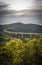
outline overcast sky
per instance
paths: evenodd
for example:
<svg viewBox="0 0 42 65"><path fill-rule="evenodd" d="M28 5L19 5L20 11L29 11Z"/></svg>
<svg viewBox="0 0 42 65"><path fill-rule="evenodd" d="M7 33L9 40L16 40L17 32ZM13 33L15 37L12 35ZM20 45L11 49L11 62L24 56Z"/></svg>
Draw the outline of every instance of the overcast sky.
<svg viewBox="0 0 42 65"><path fill-rule="evenodd" d="M0 24L7 24L19 22L27 24L27 23L40 24L42 25L42 0L1 0L0 3Z"/></svg>

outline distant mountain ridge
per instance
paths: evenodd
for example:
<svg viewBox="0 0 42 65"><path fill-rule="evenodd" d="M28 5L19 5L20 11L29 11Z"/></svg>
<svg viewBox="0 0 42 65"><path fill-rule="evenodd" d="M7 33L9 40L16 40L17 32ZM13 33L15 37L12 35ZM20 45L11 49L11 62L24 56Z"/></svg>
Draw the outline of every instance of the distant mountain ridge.
<svg viewBox="0 0 42 65"><path fill-rule="evenodd" d="M22 32L35 33L42 33L42 25L32 24L27 24L17 23L13 23L13 24L1 25L0 24L0 28L4 28L9 30L10 31L18 32Z"/></svg>

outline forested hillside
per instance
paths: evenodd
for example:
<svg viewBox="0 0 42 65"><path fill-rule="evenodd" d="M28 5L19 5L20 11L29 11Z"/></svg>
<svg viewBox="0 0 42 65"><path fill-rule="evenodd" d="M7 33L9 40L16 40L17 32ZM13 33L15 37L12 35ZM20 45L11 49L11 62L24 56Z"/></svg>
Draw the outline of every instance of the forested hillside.
<svg viewBox="0 0 42 65"><path fill-rule="evenodd" d="M0 26L1 31L3 29L7 29L8 31L21 32L34 33L42 33L42 25L32 24L27 24L17 23L13 23L13 24L1 25Z"/></svg>

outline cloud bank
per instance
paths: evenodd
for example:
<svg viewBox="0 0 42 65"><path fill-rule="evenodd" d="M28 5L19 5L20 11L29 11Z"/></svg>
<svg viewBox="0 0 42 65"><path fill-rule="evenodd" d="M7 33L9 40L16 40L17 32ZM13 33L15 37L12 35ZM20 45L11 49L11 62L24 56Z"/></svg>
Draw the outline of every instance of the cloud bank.
<svg viewBox="0 0 42 65"><path fill-rule="evenodd" d="M30 10L29 8L28 10L28 8L20 11L12 10L11 11L10 4L6 4L5 2L0 2L0 24L7 24L19 22L27 24L27 23L40 24L42 25L42 1L41 3L42 0L38 1L40 0L35 0L33 7L32 5ZM38 5L37 6L37 4L38 4Z"/></svg>

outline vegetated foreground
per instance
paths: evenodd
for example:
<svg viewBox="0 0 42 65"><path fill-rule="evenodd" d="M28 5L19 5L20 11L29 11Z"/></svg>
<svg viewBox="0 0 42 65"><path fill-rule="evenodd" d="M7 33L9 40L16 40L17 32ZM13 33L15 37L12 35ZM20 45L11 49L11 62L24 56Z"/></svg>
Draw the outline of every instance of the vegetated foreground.
<svg viewBox="0 0 42 65"><path fill-rule="evenodd" d="M0 43L0 65L42 65L42 36L38 37L40 38L32 38L34 39L25 38L24 40L18 39L11 39L6 42L5 41L5 45L1 45ZM3 43L4 43L4 42L3 41Z"/></svg>

